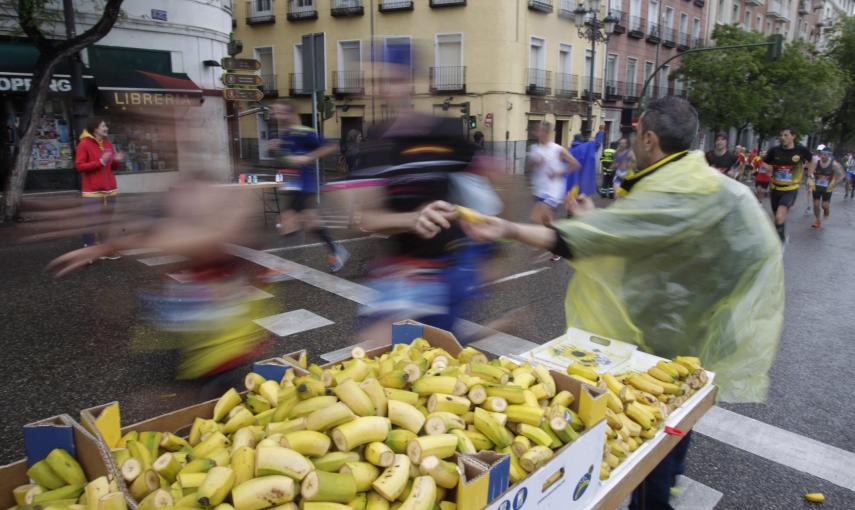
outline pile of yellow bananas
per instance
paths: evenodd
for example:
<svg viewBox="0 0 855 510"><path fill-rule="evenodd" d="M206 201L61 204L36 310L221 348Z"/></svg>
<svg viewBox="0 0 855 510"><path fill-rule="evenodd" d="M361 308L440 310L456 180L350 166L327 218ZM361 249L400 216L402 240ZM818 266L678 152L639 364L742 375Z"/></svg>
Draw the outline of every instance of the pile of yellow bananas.
<svg viewBox="0 0 855 510"><path fill-rule="evenodd" d="M157 507L210 508L217 510L259 510L274 507L278 510L300 510L434 510L454 510L460 472L453 455L492 450L511 455L511 480L516 483L550 459L554 450L576 439L585 426L569 407L575 397L567 391L556 391L556 383L546 368L487 359L483 353L467 347L456 357L420 338L373 359L366 358L364 350L354 348L353 359L327 369L312 364L302 375L289 368L281 381L267 380L254 372L245 376L246 396L231 388L217 401L210 419L196 418L186 439L171 433L147 432L125 434L113 454L134 497Z"/></svg>
<svg viewBox="0 0 855 510"><path fill-rule="evenodd" d="M592 368L581 363L575 363L568 366L567 373L572 377L588 385L600 387L606 391L607 403L606 417L607 421L607 435L600 475L601 479L607 479L611 473L629 454L637 449L645 440L653 438L669 414L682 404L697 390L708 382L708 377L697 357L679 356L672 361L660 361L645 372L631 372L615 375L607 373L601 376Z"/></svg>
<svg viewBox="0 0 855 510"><path fill-rule="evenodd" d="M16 506L8 510L126 510L125 496L119 489L114 480L108 480L107 476L102 476L88 483L84 472L77 460L64 449L57 448L51 451L44 459L33 464L26 472L33 483L21 485L12 490Z"/></svg>

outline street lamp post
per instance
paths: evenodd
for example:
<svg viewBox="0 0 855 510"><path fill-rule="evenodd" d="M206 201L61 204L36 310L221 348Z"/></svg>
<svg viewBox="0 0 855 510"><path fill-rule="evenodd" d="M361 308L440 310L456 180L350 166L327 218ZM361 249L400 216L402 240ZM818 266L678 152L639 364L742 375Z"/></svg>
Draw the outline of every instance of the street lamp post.
<svg viewBox="0 0 855 510"><path fill-rule="evenodd" d="M613 32L617 19L609 13L603 20L599 18L600 0L586 0L586 4L580 3L574 11L574 23L577 28L579 37L591 42L591 59L589 71L589 81L586 112L587 124L583 134L586 138L590 138L593 127L593 103L596 54L596 42L607 42L609 35Z"/></svg>

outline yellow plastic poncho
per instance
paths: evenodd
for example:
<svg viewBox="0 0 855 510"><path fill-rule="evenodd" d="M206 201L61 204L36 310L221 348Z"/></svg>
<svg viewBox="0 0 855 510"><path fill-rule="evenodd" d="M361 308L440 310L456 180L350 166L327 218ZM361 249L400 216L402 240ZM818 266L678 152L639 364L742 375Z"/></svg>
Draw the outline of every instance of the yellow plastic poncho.
<svg viewBox="0 0 855 510"><path fill-rule="evenodd" d="M702 152L694 151L639 180L628 195L607 208L594 211L574 219L556 222L555 226L570 249L575 274L570 283L565 302L567 325L638 345L642 350L667 358L682 355L699 356L706 369L716 372L720 400L728 402L763 402L769 385L767 374L775 358L782 328L784 305L784 279L780 242L767 216L748 188L708 167Z"/></svg>

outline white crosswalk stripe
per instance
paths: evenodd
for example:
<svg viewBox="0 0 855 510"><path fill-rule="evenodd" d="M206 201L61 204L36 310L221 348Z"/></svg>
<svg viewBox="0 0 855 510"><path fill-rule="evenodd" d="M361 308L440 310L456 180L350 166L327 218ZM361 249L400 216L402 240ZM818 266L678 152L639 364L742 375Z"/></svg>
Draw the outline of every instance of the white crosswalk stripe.
<svg viewBox="0 0 855 510"><path fill-rule="evenodd" d="M155 248L139 248L135 249L131 249L122 251L119 253L124 256L131 256L142 255L161 252L162 250Z"/></svg>
<svg viewBox="0 0 855 510"><path fill-rule="evenodd" d="M163 265L176 263L181 262L188 260L187 258L180 255L165 255L161 256L138 259L138 261L150 267Z"/></svg>
<svg viewBox="0 0 855 510"><path fill-rule="evenodd" d="M300 309L254 320L255 323L282 337L334 324L334 322L304 309Z"/></svg>

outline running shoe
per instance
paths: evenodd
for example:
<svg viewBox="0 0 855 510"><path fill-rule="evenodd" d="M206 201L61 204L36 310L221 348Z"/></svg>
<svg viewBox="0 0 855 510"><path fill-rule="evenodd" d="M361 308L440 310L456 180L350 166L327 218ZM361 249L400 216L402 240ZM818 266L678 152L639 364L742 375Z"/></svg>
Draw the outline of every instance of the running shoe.
<svg viewBox="0 0 855 510"><path fill-rule="evenodd" d="M549 260L552 262L557 262L561 260L561 257L557 255L552 255Z"/></svg>
<svg viewBox="0 0 855 510"><path fill-rule="evenodd" d="M340 271L349 258L350 256L349 252L344 248L340 246L336 246L335 254L328 257L328 266L331 272L336 272Z"/></svg>

